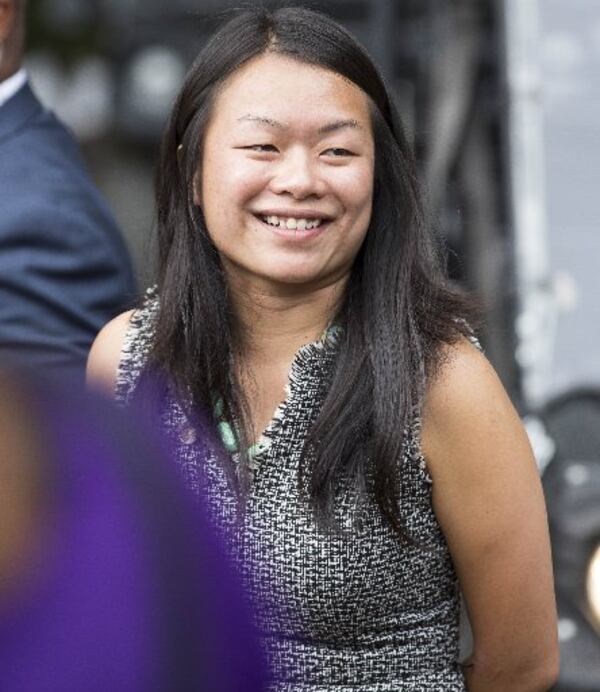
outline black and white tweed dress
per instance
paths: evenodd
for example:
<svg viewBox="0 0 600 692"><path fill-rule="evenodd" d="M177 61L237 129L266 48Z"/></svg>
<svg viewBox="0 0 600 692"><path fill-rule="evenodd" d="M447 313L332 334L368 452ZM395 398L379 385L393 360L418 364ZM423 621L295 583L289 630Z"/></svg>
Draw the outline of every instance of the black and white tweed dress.
<svg viewBox="0 0 600 692"><path fill-rule="evenodd" d="M253 604L274 679L271 692L465 692L464 678L458 664L458 586L451 559L431 504L432 484L419 449L418 420L406 436L402 481L402 518L417 546L402 540L387 526L373 502L359 502L349 490L340 489L336 510L341 528L335 532L325 532L315 523L310 507L298 487L297 471L305 434L323 398L323 381L334 361L336 351L335 336L300 348L291 367L287 397L265 432L262 451L256 456L250 485L241 503L237 501L221 465L202 448L178 403L170 401L164 412L165 427L177 437L176 452L186 481L194 490L202 489L225 528L235 533L235 547L245 584ZM117 381L116 399L125 406L143 368L150 345L159 299L150 291L142 308L134 313L125 341Z"/></svg>

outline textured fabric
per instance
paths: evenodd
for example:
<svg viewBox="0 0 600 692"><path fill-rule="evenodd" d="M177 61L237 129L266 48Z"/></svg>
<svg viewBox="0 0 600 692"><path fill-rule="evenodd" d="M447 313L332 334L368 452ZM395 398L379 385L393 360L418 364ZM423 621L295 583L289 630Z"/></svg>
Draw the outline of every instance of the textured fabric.
<svg viewBox="0 0 600 692"><path fill-rule="evenodd" d="M218 516L235 536L234 545L275 678L272 689L277 692L389 692L393 690L462 692L466 689L458 664L458 585L447 546L430 504L432 486L419 446L419 418L406 433L402 479L402 519L415 544L401 540L385 522L373 500L361 501L342 483L337 497L335 512L341 528L327 533L316 524L310 506L298 485L298 465L307 432L324 398L324 384L336 358L336 338L303 346L296 355L291 368L287 397L264 434L272 441L256 458L249 487L240 504L227 491L226 475L212 456L206 458L181 409L172 400L166 408L164 423L177 433L182 470L190 486L205 489ZM126 338L117 383L117 400L126 405L143 366L152 338L152 327L159 299L150 292L143 308L135 313Z"/></svg>
<svg viewBox="0 0 600 692"><path fill-rule="evenodd" d="M27 84L0 107L0 361L4 364L34 368L62 382L70 374L83 386L86 359L94 338L103 325L127 306L136 296L135 282L127 250L113 218L86 171L73 136L49 111L45 110Z"/></svg>

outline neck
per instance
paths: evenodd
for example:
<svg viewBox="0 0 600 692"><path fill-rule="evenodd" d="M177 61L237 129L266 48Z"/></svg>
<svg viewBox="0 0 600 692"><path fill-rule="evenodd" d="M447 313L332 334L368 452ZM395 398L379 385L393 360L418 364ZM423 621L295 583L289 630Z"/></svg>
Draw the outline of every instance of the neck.
<svg viewBox="0 0 600 692"><path fill-rule="evenodd" d="M302 345L317 340L331 321L341 300L347 276L333 283L308 290L297 287L288 287L279 290L267 285L248 285L238 280L229 282L230 293L243 336L244 358L272 362L289 359Z"/></svg>
<svg viewBox="0 0 600 692"><path fill-rule="evenodd" d="M4 82L15 75L19 70L21 66L17 65L12 67L4 69L0 67L0 83Z"/></svg>
<svg viewBox="0 0 600 692"><path fill-rule="evenodd" d="M0 43L0 83L8 79L17 73L22 68L22 61L19 59L12 59L10 55L8 46L3 47Z"/></svg>

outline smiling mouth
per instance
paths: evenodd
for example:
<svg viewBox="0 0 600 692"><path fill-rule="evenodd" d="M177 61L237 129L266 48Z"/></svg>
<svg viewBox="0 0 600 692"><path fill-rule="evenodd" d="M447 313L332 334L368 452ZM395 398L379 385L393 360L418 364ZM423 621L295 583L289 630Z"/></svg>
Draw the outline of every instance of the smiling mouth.
<svg viewBox="0 0 600 692"><path fill-rule="evenodd" d="M323 227L331 220L324 218L319 218L283 217L272 215L267 216L261 215L255 215L261 222L273 228L285 231L304 232Z"/></svg>

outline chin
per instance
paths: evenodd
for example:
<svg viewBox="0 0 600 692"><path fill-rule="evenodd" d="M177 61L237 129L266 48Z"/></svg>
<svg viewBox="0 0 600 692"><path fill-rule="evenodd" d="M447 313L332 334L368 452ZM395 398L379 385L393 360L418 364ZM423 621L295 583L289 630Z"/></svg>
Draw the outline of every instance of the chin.
<svg viewBox="0 0 600 692"><path fill-rule="evenodd" d="M270 271L266 271L263 269L260 273L261 278L275 285L300 287L305 286L308 288L322 283L325 279L323 273L313 269L288 267L286 268L280 266Z"/></svg>
<svg viewBox="0 0 600 692"><path fill-rule="evenodd" d="M295 286L299 287L304 286L312 286L317 283L320 283L320 277L317 275L296 272L289 273L265 276L265 278L275 284L279 284L283 286Z"/></svg>
<svg viewBox="0 0 600 692"><path fill-rule="evenodd" d="M294 284L311 283L319 280L323 274L323 268L316 266L312 263L294 261L290 261L290 258L282 258L274 253L269 258L269 263L254 264L253 273L264 280L285 284Z"/></svg>

